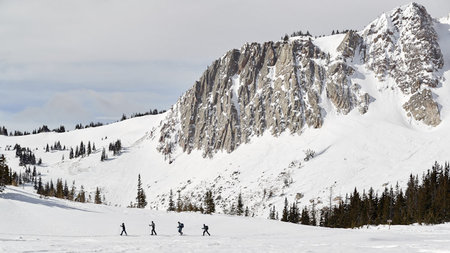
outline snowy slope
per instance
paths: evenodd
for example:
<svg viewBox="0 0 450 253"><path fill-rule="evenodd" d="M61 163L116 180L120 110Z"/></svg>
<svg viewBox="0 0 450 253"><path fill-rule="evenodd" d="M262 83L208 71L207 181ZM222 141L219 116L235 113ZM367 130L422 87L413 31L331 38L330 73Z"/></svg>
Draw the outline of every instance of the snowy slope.
<svg viewBox="0 0 450 253"><path fill-rule="evenodd" d="M387 185L399 183L403 187L410 173L419 174L430 168L434 161L444 162L449 160L448 144L450 140L450 24L448 17L435 22L435 28L439 36L439 42L445 63L441 73L444 78L442 86L433 90L441 107L441 123L436 127L427 126L407 118L402 108L405 98L399 90L395 89L391 79L380 81L358 61L351 64L357 70L351 79L360 85L363 91L369 93L373 100L367 113L361 116L355 109L346 115L338 114L324 98L321 106L326 109L326 120L320 129L307 129L300 135L285 132L276 138L267 132L263 136L252 138L250 142L240 146L233 153L220 152L210 159L202 157L202 151L195 150L189 155L178 150L171 165L157 149L162 125L168 114L154 115L131 119L105 126L61 133L48 133L19 137L0 136L0 152L5 154L11 167L15 170L21 170L14 152L5 150L6 146L12 146L17 143L33 149L37 157L42 157L44 164L36 167L43 175L44 181L59 178L76 181L77 186L83 185L92 195L96 186L100 186L109 204L125 206L136 199L137 175L141 174L150 209L167 209L167 194L171 189L175 192L180 190L182 196L188 196L194 201L200 201L205 191L211 188L216 196L220 212L229 208L241 192L245 203L256 215L267 218L269 205L275 204L279 212L286 196L291 203L295 198L299 206L310 205L312 200L327 205L331 188L333 197L343 197L355 188L367 189L371 186L380 191ZM51 145L57 140L63 145L74 148L81 142L94 142L98 151L89 157L68 160L69 151L44 152L45 144ZM343 34L314 39L314 44L334 57L337 45L343 40ZM111 153L107 162L100 162L101 149L117 139L121 140L125 150L122 155L114 157ZM303 160L305 156L303 150L314 149L318 155L307 163Z"/></svg>
<svg viewBox="0 0 450 253"><path fill-rule="evenodd" d="M450 252L450 224L434 226L392 226L389 231L387 226L383 226L358 229L331 229L298 225L258 218L232 217L221 215L203 215L192 213L169 213L158 211L118 208L102 205L82 204L55 199L41 199L27 189L9 187L4 194L0 196L0 252L109 252L240 252L387 252ZM179 237L176 230L177 220L185 223L184 236ZM155 221L158 236L150 236L148 224L151 220ZM211 237L201 237L201 228L205 222L210 228ZM119 237L120 225L123 221L126 225L128 236Z"/></svg>

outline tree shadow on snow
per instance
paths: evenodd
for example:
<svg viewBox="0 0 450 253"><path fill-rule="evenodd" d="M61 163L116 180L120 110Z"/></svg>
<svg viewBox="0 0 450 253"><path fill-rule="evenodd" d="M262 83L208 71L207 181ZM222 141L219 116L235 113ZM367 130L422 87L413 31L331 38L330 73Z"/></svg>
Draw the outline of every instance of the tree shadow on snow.
<svg viewBox="0 0 450 253"><path fill-rule="evenodd" d="M322 150L318 152L317 152L315 156L317 156L321 155L327 151L331 146L330 144L329 146Z"/></svg>
<svg viewBox="0 0 450 253"><path fill-rule="evenodd" d="M55 207L65 209L82 211L87 212L92 212L90 211L78 208L72 207L59 203L58 204L55 200L49 199L42 199L34 197L28 196L27 193L18 191L13 189L10 189L10 191L16 191L17 193L13 192L9 192L1 194L0 198L5 199L13 200L33 204L42 205L50 207Z"/></svg>

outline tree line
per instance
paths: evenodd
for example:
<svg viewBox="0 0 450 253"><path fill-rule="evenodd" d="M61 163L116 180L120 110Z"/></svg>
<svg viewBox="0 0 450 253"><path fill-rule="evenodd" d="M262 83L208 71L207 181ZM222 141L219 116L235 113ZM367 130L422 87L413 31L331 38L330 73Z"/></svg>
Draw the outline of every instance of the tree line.
<svg viewBox="0 0 450 253"><path fill-rule="evenodd" d="M310 208L304 208L301 213L295 203L289 205L286 198L282 216L280 220L285 222L300 223L306 225L318 225L326 227L341 228L349 228L360 227L366 225L378 225L382 224L405 225L416 223L423 224L438 224L450 221L450 189L449 164L447 163L443 166L436 162L431 169L424 173L420 179L418 175L410 175L405 192L398 186L386 188L380 195L371 188L367 191L360 192L355 188L353 192L337 205L323 208L318 212L315 208L315 204ZM270 211L269 216L270 219L279 219L278 214L273 206Z"/></svg>
<svg viewBox="0 0 450 253"><path fill-rule="evenodd" d="M51 130L47 125L43 125L43 126L30 132L26 131L17 131L19 130L10 131L4 126L0 126L0 135L9 136L24 136L32 134L36 134L40 133L49 132L63 133L67 131L66 130L65 126L61 125L58 127ZM163 110L151 109L147 112L141 113L134 113L129 117L131 118L140 117L148 115L154 115L161 114L166 112L166 110ZM80 123L76 124L74 129L76 130L88 128L92 128L102 126L106 124L100 122L94 123L95 122L91 122L88 124L84 125ZM123 114L120 120L121 121L128 119L126 115L124 114Z"/></svg>
<svg viewBox="0 0 450 253"><path fill-rule="evenodd" d="M95 143L92 143L92 146L90 141L89 140L87 145L85 145L81 140L79 147L78 144L75 148L75 151L71 146L69 153L69 159L77 158L81 156L82 157L89 156L91 153L96 151Z"/></svg>
<svg viewBox="0 0 450 253"><path fill-rule="evenodd" d="M39 179L34 182L34 187L38 194L48 197L54 197L83 203L88 202L92 202L96 204L101 204L105 201L103 196L102 200L100 188L96 187L96 191L94 196L94 200L92 200L90 195L86 196L86 192L83 185L80 186L80 190L77 190L77 187L75 185L75 181L73 181L71 186L69 190L67 180L65 180L63 185L63 178L58 178L55 185L52 180L43 184L40 176Z"/></svg>

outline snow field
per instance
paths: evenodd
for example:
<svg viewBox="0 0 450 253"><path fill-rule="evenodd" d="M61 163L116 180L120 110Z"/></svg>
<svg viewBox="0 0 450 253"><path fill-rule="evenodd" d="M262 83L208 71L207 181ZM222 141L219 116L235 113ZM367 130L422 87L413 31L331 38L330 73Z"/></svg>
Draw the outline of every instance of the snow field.
<svg viewBox="0 0 450 253"><path fill-rule="evenodd" d="M258 218L235 217L222 215L204 215L196 213L174 213L137 209L119 208L101 205L83 204L56 199L41 199L28 188L8 187L3 195L0 195L0 252L148 252L152 251L161 252L363 252L450 252L450 224L431 226L392 226L390 230L385 226L356 229L332 229L299 225ZM177 236L177 220L185 223L184 236ZM150 236L149 222L155 220L158 236ZM203 223L209 224L211 237L201 236ZM125 222L129 236L118 236L121 230L119 224Z"/></svg>

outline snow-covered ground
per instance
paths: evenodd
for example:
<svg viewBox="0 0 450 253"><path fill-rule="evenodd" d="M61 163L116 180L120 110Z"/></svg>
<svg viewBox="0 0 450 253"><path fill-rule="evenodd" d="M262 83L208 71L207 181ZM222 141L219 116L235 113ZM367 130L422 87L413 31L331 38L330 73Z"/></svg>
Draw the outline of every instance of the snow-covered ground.
<svg viewBox="0 0 450 253"><path fill-rule="evenodd" d="M115 252L450 252L450 224L431 226L392 226L389 231L388 226L383 226L358 229L332 229L299 225L258 218L234 217L222 215L204 215L196 213L169 213L162 211L131 209L101 205L83 204L56 199L41 199L28 188L8 187L4 193L0 195L0 252L106 252L110 253ZM209 226L212 237L203 237L201 228L205 222ZM155 220L158 236L150 236L149 222ZM185 223L184 236L179 236L177 232L177 220ZM119 226L123 221L126 225L128 236L119 236L120 230Z"/></svg>

